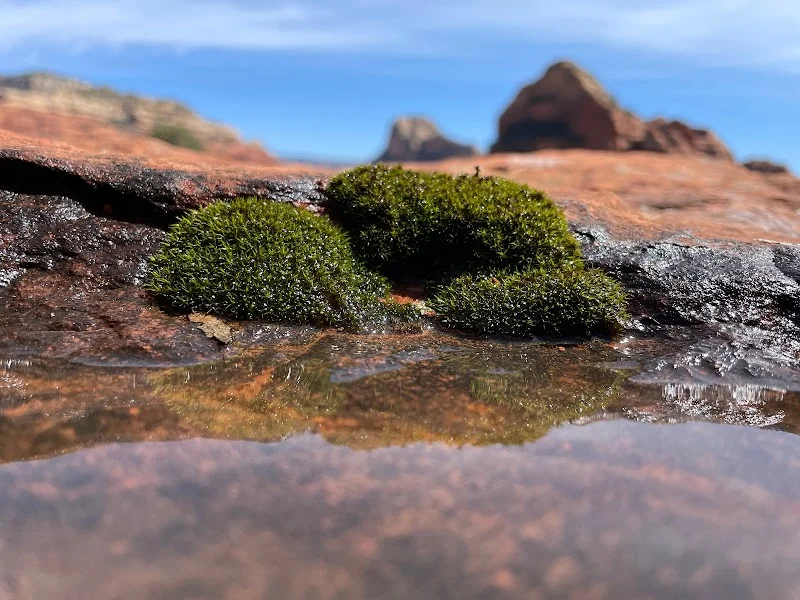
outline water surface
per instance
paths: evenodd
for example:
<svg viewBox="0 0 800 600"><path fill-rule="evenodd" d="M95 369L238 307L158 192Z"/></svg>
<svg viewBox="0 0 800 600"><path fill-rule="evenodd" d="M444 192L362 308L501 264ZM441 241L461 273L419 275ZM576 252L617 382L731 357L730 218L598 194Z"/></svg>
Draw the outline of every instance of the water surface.
<svg viewBox="0 0 800 600"><path fill-rule="evenodd" d="M354 335L274 328L264 333L263 343L213 364L161 369L78 364L12 356L0 364L0 522L0 598L645 598L800 598L800 448L797 388L756 377L684 376L658 356L667 349L595 341L578 346L477 339L431 333L398 337Z"/></svg>

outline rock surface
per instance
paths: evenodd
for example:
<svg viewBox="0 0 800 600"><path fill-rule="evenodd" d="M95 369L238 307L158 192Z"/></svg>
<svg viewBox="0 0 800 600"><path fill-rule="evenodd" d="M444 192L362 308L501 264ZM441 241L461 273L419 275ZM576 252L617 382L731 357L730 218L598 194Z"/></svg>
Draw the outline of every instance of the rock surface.
<svg viewBox="0 0 800 600"><path fill-rule="evenodd" d="M424 117L405 117L394 120L387 148L375 162L435 161L453 157L467 157L477 155L478 151L474 146L458 143L443 136L434 123Z"/></svg>
<svg viewBox="0 0 800 600"><path fill-rule="evenodd" d="M547 191L565 211L570 222L588 226L602 225L616 239L657 240L668 238L690 245L696 240L759 243L773 242L800 243L800 180L787 174L764 176L731 162L688 156L639 152L617 153L580 150L538 152L534 154L496 154L468 160L453 159L436 164L418 163L407 167L441 170L453 173L473 173L477 164L483 174L503 176Z"/></svg>
<svg viewBox="0 0 800 600"><path fill-rule="evenodd" d="M152 137L157 126L179 128L190 133L203 149L200 153L218 157L222 160L271 164L276 161L259 144L243 142L236 131L227 126L204 119L185 106L173 101L151 99L117 92L109 88L97 87L77 80L46 73L32 73L24 75L0 78L0 128L24 135L45 138L68 143L93 152L101 151L129 153L138 146L149 154L168 144ZM182 152L192 152L184 148Z"/></svg>
<svg viewBox="0 0 800 600"><path fill-rule="evenodd" d="M490 151L497 153L508 152L528 152L547 149L581 148L595 150L620 151L641 150L707 156L731 160L731 153L713 133L705 130L692 128L680 122L660 119L646 122L630 112L622 109L596 79L572 63L560 62L550 67L538 81L523 88L511 104L500 117L498 138Z"/></svg>
<svg viewBox="0 0 800 600"><path fill-rule="evenodd" d="M678 121L667 121L663 119L656 119L646 123L646 132L643 140L638 140L633 142L631 149L675 154L698 155L724 159L729 161L733 160L733 156L724 144L714 133L704 129L696 129Z"/></svg>
<svg viewBox="0 0 800 600"><path fill-rule="evenodd" d="M496 173L546 189L565 210L589 262L621 278L631 295L633 336L691 336L670 364L693 368L706 363L705 378L721 377L726 369L775 379L800 377L794 365L800 357L800 222L800 184L790 176L765 177L733 163L651 153L609 153L582 151L553 151L532 156L491 156L417 165L454 172L473 172L476 160L485 174ZM163 313L141 289L145 260L163 238L163 228L186 210L219 199L254 194L325 210L321 185L330 173L311 173L298 167L248 168L204 167L200 164L168 165L123 157L92 157L61 146L48 146L8 135L0 137L0 347L6 353L33 354L93 361L152 364L205 361L219 356L221 346L183 316ZM234 343L247 333L234 333Z"/></svg>
<svg viewBox="0 0 800 600"><path fill-rule="evenodd" d="M78 201L91 212L122 219L165 224L186 210L202 206L213 200L252 195L268 196L287 201L316 202L320 197L316 187L320 172L298 166L286 165L269 167L235 166L206 161L201 155L182 156L177 162L172 155L145 159L136 156L94 155L59 144L46 144L39 140L0 132L0 189L26 194L66 196Z"/></svg>
<svg viewBox="0 0 800 600"><path fill-rule="evenodd" d="M211 360L219 356L220 346L184 316L164 313L141 288L146 258L156 250L164 236L163 227L188 209L239 195L257 195L309 204L319 200L316 177L297 169L272 167L233 170L197 164L165 165L123 156L90 156L63 146L47 144L7 134L0 135L0 349L6 355L38 355L109 364L142 365L177 364Z"/></svg>

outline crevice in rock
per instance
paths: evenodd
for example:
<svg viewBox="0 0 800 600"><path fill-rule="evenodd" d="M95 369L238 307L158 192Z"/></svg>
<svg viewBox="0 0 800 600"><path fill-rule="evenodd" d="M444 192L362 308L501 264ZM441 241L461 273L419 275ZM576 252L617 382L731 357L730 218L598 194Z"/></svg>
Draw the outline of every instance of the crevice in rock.
<svg viewBox="0 0 800 600"><path fill-rule="evenodd" d="M173 204L169 195L150 192L144 194L136 193L130 190L118 189L109 183L89 180L77 174L18 158L7 156L0 156L0 189L21 194L49 196L65 196L78 202L88 211L95 215L123 221L164 228L177 219L184 211Z"/></svg>

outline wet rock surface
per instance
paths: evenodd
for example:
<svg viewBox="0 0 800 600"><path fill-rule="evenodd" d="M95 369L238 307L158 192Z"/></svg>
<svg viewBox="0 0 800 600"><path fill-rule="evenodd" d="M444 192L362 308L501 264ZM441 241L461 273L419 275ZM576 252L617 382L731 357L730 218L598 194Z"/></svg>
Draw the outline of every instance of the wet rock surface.
<svg viewBox="0 0 800 600"><path fill-rule="evenodd" d="M631 333L634 337L683 340L679 349L653 358L637 377L638 381L651 383L692 382L696 385L753 384L780 390L800 390L800 284L797 275L800 264L800 246L737 244L705 245L697 243L615 241L604 231L578 228L574 230L580 240L588 263L607 271L624 283L629 295L632 316Z"/></svg>
<svg viewBox="0 0 800 600"><path fill-rule="evenodd" d="M786 246L743 244L705 245L699 239L693 244L674 241L650 242L615 240L603 230L583 229L579 227L574 230L581 242L588 263L612 273L624 283L630 294L630 306L633 313L651 318L655 323L690 324L721 322L763 326L768 329L783 330L787 333L797 328L796 322L800 314L800 284L796 277L800 264L800 246Z"/></svg>
<svg viewBox="0 0 800 600"><path fill-rule="evenodd" d="M34 354L80 360L130 364L155 364L206 360L218 354L218 345L201 334L185 318L164 313L141 288L146 257L155 251L164 236L163 231L154 227L94 216L73 199L57 196L33 196L0 190L0 351L9 356Z"/></svg>
<svg viewBox="0 0 800 600"><path fill-rule="evenodd" d="M215 360L222 344L183 316L164 313L141 289L145 261L163 239L163 227L189 208L241 194L258 195L324 209L323 179L291 169L207 171L196 165L178 171L122 158L100 158L71 153L60 147L37 147L20 143L0 150L0 321L3 325L0 346L8 352L80 359L163 364ZM788 222L750 219L750 230L722 231L712 240L691 221L696 206L686 199L670 210L641 216L640 239L631 235L637 226L624 225L625 206L618 199L601 206L592 197L603 162L585 165L584 192L556 185L554 196L565 207L589 262L621 279L631 295L632 336L668 337L682 327L690 327L694 341L723 340L726 348L708 352L728 352L742 363L741 369L765 376L774 368L778 378L797 374L789 365L798 358L798 334L800 251L795 243L766 243L755 235L796 238ZM719 167L724 196L743 203L735 190L763 187L763 195L788 192L735 165ZM627 203L637 194L656 195L668 187L664 181L658 191L639 178L639 169L659 164L656 157L615 165L630 174L616 188ZM543 165L510 176L534 185L554 172L573 172L569 164ZM756 195L746 208L727 215L731 222L743 222L760 197ZM671 213L686 214L687 230L673 230ZM788 214L800 200L792 195L778 203ZM488 172L500 169L497 156L486 158ZM567 152L550 160L569 162L574 157ZM247 335L241 330L232 337L242 342ZM703 195L687 187L684 193Z"/></svg>

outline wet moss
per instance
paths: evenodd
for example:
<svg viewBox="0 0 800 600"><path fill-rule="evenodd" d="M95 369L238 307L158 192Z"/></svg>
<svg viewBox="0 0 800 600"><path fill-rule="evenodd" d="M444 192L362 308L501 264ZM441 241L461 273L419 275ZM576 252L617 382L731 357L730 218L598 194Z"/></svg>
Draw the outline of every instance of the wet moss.
<svg viewBox="0 0 800 600"><path fill-rule="evenodd" d="M360 328L371 326L377 321L408 318L408 310L386 300L388 285L385 279L369 271L354 259L347 237L326 217L317 216L288 204L253 198L216 203L188 214L173 226L159 252L150 259L147 287L154 294L179 310L206 312L237 319L255 319L283 323Z"/></svg>
<svg viewBox="0 0 800 600"><path fill-rule="evenodd" d="M620 284L600 271L572 266L560 268L539 268L487 276L466 275L458 278L440 289L428 304L444 326L472 332L521 336L543 335L563 336L575 335L586 336L594 333L613 334L619 332L627 317L625 295Z"/></svg>
<svg viewBox="0 0 800 600"><path fill-rule="evenodd" d="M390 277L406 279L437 279L469 273L483 273L500 269L514 269L547 265L558 265L580 261L580 246L570 233L563 213L544 193L521 184L495 177L461 176L411 171L402 168L379 165L357 167L333 178L327 187L328 207L333 218L343 226L350 236L355 254L369 266Z"/></svg>

